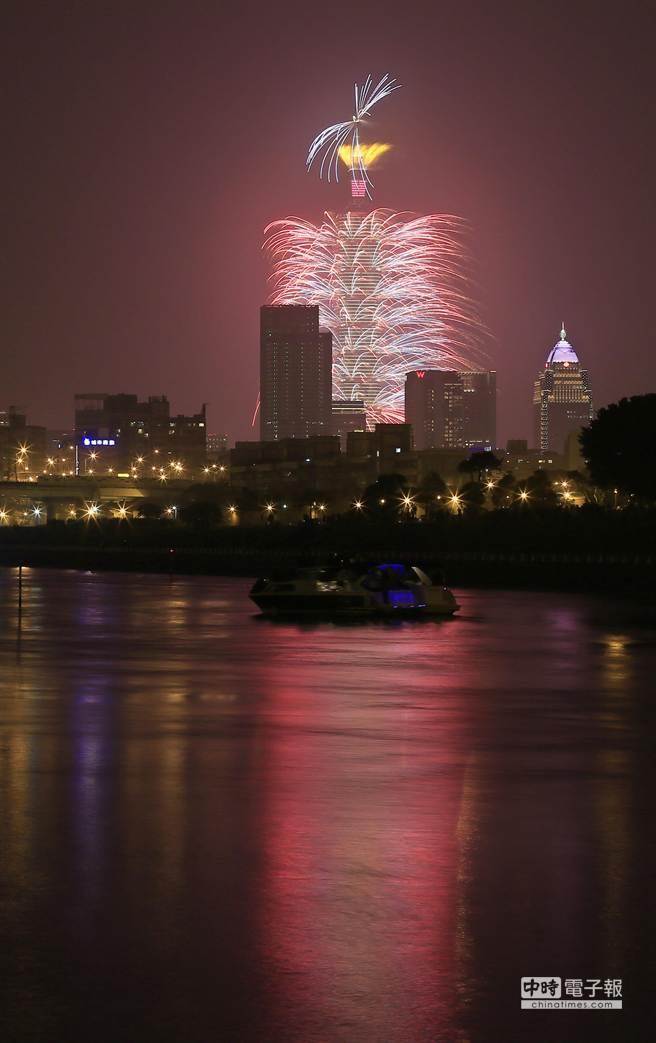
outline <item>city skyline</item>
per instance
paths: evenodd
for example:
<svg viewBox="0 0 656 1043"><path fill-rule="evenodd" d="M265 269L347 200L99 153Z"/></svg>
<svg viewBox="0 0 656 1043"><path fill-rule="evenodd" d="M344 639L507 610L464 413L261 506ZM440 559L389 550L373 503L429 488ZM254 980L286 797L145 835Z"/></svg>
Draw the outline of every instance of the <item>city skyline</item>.
<svg viewBox="0 0 656 1043"><path fill-rule="evenodd" d="M3 284L6 346L3 369L4 405L14 404L50 428L68 424L72 385L147 393L155 387L173 387L185 413L207 398L210 429L227 429L232 440L248 437L257 382L258 308L267 297L260 247L262 228L281 213L296 212L310 219L326 204L326 185L303 171L303 148L333 111L335 77L351 82L362 76L363 58L357 31L345 38L330 78L325 77L324 17L316 14L311 54L293 46L308 29L307 19L276 46L281 73L264 84L258 69L272 30L273 14L234 22L230 49L222 42L218 12L190 18L169 10L154 23L144 11L109 19L100 27L92 15L61 12L38 17L17 8L8 19L7 162L2 172L9 268ZM648 279L653 203L647 175L654 145L644 130L641 105L651 71L639 57L648 35L639 16L625 25L596 12L594 40L582 11L569 12L565 40L558 15L506 5L492 17L481 10L475 24L454 12L411 11L401 38L386 14L349 13L354 31L365 22L377 68L392 68L405 89L385 102L385 138L394 143L376 167L376 201L386 207L462 214L471 224L483 318L493 337L488 365L499 373L499 440L532 435L530 388L561 312L594 380L596 407L655 386L655 364L648 350L650 333ZM430 30L439 23L439 38L450 42L436 71ZM250 57L242 91L232 90L240 49ZM329 185L329 206L339 207L348 185ZM553 74L561 66L576 67L576 84ZM612 72L623 61L632 75L617 77ZM87 80L98 87L90 94L78 89ZM56 26L60 48L47 46ZM601 97L606 118L596 118Z"/></svg>

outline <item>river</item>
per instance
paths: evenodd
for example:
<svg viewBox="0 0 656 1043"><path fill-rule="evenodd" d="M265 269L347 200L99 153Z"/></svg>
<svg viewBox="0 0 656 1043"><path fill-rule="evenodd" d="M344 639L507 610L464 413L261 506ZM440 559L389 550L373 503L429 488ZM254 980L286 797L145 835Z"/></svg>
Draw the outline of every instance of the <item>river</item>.
<svg viewBox="0 0 656 1043"><path fill-rule="evenodd" d="M0 1040L78 1043L256 1041L303 1043L455 1043L648 1039L639 1016L653 988L654 753L655 627L638 608L580 594L460 590L461 613L452 622L270 623L256 616L245 579L25 570L19 617L16 569L0 572L1 609L0 739ZM622 983L624 1011L520 1011L520 978L535 975Z"/></svg>

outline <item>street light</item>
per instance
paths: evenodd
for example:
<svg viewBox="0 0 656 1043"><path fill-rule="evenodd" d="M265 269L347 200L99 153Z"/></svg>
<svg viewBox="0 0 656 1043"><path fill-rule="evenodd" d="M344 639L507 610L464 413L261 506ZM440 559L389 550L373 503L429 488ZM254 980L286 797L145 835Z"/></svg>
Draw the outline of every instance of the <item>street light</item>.
<svg viewBox="0 0 656 1043"><path fill-rule="evenodd" d="M402 497L402 504L403 508L407 511L411 510L415 502L413 498L408 494L404 494Z"/></svg>

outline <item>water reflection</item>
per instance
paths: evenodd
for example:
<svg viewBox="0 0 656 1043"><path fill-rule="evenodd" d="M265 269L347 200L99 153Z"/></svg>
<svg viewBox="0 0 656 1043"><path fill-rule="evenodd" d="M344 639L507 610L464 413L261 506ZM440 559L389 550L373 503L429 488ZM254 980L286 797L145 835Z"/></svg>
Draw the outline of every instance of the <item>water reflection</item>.
<svg viewBox="0 0 656 1043"><path fill-rule="evenodd" d="M519 976L534 973L623 978L647 995L650 864L644 853L653 829L649 793L654 780L649 733L652 680L656 659L653 630L604 618L597 601L551 594L463 592L461 617L448 624L342 625L259 622L246 599L247 581L34 571L25 578L20 644L16 644L16 574L0 573L3 669L0 673L0 892L10 900L0 904L0 980L7 996L0 1006L0 1038L117 1040L129 1029L134 1039L358 1041L554 1039L553 1021L523 1021L517 1006ZM619 1038L611 1024L558 1014L568 1040ZM635 1002L622 1025L634 1025Z"/></svg>

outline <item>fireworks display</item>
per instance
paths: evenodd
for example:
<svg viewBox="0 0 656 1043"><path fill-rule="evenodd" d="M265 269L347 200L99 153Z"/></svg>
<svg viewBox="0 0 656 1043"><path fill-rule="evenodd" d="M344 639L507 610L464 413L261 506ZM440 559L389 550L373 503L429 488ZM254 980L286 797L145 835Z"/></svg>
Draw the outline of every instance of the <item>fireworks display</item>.
<svg viewBox="0 0 656 1043"><path fill-rule="evenodd" d="M273 290L271 301L275 304L319 304L321 322L333 335L333 392L335 399L364 400L369 423L402 421L405 374L414 368L469 369L476 356L478 323L467 293L467 282L462 244L463 221L447 216L414 217L379 208L367 213L325 214L321 225L293 218L275 222L267 228L265 246L273 262Z"/></svg>
<svg viewBox="0 0 656 1043"><path fill-rule="evenodd" d="M385 74L375 86L370 75L362 85L354 84L354 112L350 120L332 125L322 131L311 143L306 162L309 171L315 161L320 161L319 173L322 178L325 172L329 182L332 176L339 182L339 159L349 167L352 179L362 185L362 193L370 197L371 180L368 175L368 169L378 156L389 149L389 145L378 143L371 145L363 145L360 139L360 130L375 106L400 87L395 80Z"/></svg>
<svg viewBox="0 0 656 1043"><path fill-rule="evenodd" d="M318 162L320 176L339 180L339 161L349 167L352 197L360 202L344 213L326 212L320 224L291 217L268 225L265 234L265 248L273 264L271 304L318 304L321 324L333 334L333 398L364 401L369 424L403 421L405 374L414 369L474 369L480 362L479 342L481 327L468 294L467 259L462 240L467 226L460 218L444 215L420 216L379 208L366 212L361 207L372 186L367 169L391 146L361 141L360 131L374 107L399 86L386 73L375 86L371 75L361 86L355 85L355 111L351 120L325 128L312 142L307 159L308 169Z"/></svg>

